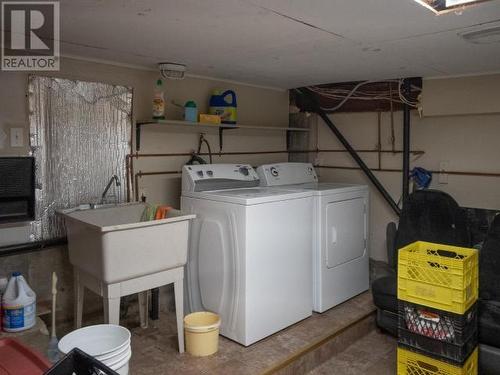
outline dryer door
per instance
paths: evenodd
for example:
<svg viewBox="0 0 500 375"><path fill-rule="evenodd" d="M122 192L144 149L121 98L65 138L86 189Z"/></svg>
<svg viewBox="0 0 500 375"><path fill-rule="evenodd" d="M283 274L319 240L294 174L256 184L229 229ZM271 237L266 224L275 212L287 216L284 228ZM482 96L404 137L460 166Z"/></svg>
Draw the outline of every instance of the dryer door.
<svg viewBox="0 0 500 375"><path fill-rule="evenodd" d="M365 224L366 220L365 207L365 201L363 197L333 202L326 203L325 238L326 242L326 264L328 268L333 268L359 258L363 256L366 250L366 229Z"/></svg>

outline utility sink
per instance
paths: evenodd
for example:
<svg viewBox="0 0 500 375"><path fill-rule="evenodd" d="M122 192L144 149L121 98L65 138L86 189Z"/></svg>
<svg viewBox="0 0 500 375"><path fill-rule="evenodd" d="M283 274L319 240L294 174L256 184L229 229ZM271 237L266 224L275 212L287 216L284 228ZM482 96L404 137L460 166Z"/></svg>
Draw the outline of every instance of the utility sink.
<svg viewBox="0 0 500 375"><path fill-rule="evenodd" d="M130 204L108 205L71 209L59 211L65 218L69 248L69 258L72 265L109 284L118 282L182 266L187 262L187 256L189 223L196 215L185 215L177 210L170 210L168 219L141 222L141 217L146 205L142 203L128 203Z"/></svg>

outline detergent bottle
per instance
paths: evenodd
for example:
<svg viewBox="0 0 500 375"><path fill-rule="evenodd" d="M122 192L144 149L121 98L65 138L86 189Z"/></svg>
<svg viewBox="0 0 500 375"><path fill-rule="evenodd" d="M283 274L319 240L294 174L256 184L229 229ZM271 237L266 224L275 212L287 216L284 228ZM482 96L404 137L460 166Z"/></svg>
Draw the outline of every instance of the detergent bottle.
<svg viewBox="0 0 500 375"><path fill-rule="evenodd" d="M209 114L221 116L221 122L225 124L236 124L237 116L237 107L236 96L235 92L231 90L227 90L223 92L220 90L214 90L209 103Z"/></svg>
<svg viewBox="0 0 500 375"><path fill-rule="evenodd" d="M36 295L24 278L19 272L14 272L11 277L2 298L3 320L3 330L7 332L16 332L26 330L33 327L36 322Z"/></svg>

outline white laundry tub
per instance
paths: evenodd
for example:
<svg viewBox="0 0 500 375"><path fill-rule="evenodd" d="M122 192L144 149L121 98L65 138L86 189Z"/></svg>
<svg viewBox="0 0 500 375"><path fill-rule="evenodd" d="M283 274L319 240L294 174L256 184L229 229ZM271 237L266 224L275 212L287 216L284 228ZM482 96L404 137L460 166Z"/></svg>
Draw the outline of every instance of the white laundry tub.
<svg viewBox="0 0 500 375"><path fill-rule="evenodd" d="M146 205L142 203L130 203L103 207L95 209L75 210L67 210L61 211L65 218L69 247L69 258L72 265L109 284L182 266L187 262L187 256L189 223L196 215L185 215L177 210L170 210L168 219L141 222L140 219Z"/></svg>

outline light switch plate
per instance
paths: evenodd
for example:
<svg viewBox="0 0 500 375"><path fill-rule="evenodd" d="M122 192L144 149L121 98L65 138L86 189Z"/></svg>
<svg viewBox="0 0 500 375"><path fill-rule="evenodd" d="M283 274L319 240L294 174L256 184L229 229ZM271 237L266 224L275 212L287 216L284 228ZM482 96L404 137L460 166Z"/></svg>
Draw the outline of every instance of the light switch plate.
<svg viewBox="0 0 500 375"><path fill-rule="evenodd" d="M10 131L10 143L11 147L23 147L24 145L24 141L23 128L11 128Z"/></svg>

